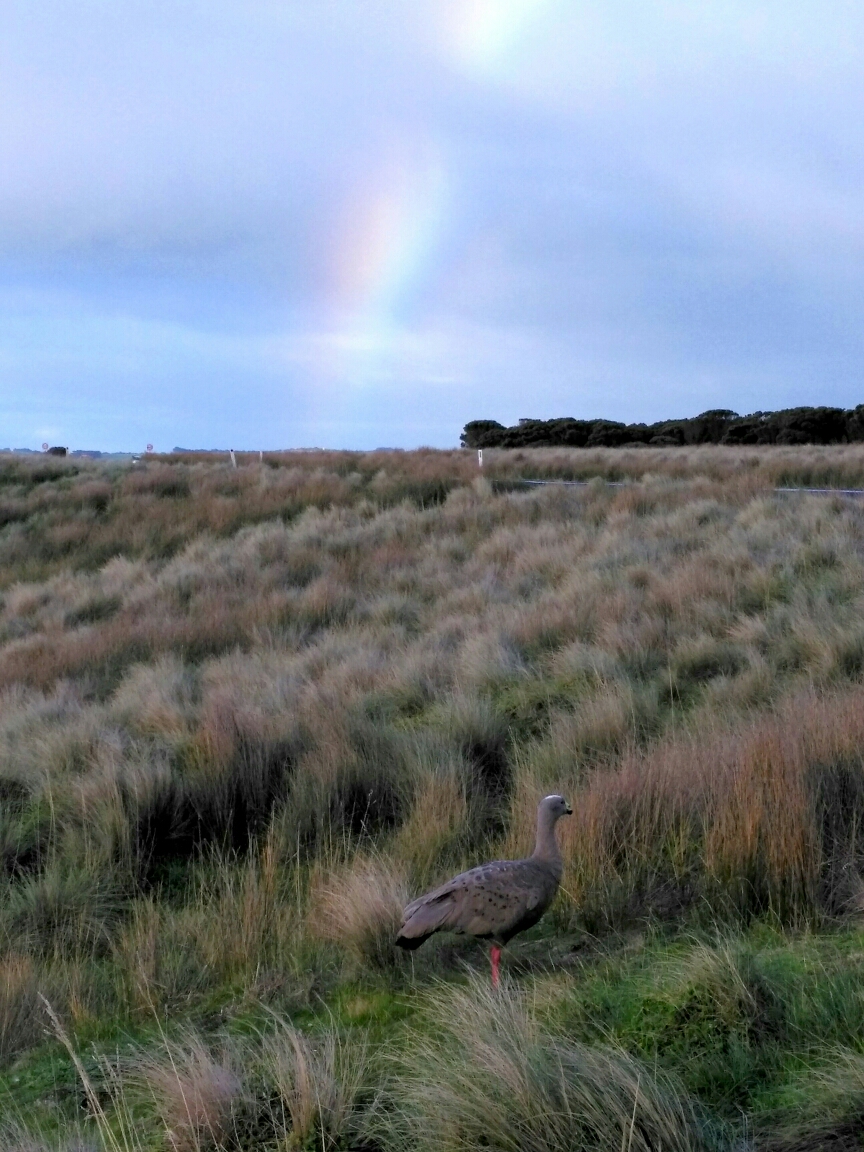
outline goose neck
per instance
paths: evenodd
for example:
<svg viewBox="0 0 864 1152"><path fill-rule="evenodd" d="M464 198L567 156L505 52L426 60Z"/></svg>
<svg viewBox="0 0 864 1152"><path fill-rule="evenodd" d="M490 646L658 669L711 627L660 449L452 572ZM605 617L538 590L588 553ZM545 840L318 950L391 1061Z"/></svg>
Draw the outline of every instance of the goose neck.
<svg viewBox="0 0 864 1152"><path fill-rule="evenodd" d="M542 812L538 815L537 836L533 855L534 859L550 867L560 876L563 864L555 833L556 820L548 813Z"/></svg>

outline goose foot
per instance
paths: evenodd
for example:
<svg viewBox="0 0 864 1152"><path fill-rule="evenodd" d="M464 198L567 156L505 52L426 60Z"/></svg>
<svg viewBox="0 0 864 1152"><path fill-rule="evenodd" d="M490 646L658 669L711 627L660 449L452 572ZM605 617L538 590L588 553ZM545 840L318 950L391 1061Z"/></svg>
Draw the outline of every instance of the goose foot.
<svg viewBox="0 0 864 1152"><path fill-rule="evenodd" d="M491 964L491 975L493 988L499 988L499 962L501 953L501 949L498 945L493 945L490 950Z"/></svg>

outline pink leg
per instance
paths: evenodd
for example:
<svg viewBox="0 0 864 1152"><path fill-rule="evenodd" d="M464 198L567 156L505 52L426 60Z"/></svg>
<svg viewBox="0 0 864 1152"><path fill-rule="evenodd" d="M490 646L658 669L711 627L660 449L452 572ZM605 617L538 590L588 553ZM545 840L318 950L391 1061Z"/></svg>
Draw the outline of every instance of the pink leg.
<svg viewBox="0 0 864 1152"><path fill-rule="evenodd" d="M496 945L492 945L490 953L491 959L491 971L493 988L498 988L499 984L499 963L501 951L500 947Z"/></svg>

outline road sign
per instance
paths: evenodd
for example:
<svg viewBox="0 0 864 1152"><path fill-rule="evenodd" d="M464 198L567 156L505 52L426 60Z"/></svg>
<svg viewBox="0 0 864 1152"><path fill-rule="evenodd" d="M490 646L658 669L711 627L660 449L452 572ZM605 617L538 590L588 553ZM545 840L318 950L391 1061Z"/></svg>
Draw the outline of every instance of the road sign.
<svg viewBox="0 0 864 1152"><path fill-rule="evenodd" d="M149 453L153 451L153 447L154 447L152 443L148 443L146 447L146 451Z"/></svg>
<svg viewBox="0 0 864 1152"><path fill-rule="evenodd" d="M47 451L49 447L49 446L48 442L43 442L42 445L42 449L43 451Z"/></svg>

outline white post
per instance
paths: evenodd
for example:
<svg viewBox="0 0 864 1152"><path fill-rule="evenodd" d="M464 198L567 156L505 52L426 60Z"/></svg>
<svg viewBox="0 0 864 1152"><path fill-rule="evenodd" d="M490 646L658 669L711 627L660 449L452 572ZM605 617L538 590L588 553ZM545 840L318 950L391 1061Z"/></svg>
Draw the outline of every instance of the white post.
<svg viewBox="0 0 864 1152"><path fill-rule="evenodd" d="M259 462L263 464L263 450L259 450Z"/></svg>
<svg viewBox="0 0 864 1152"><path fill-rule="evenodd" d="M230 449L230 455L231 461L233 468L237 469L237 465L234 450Z"/></svg>
<svg viewBox="0 0 864 1152"><path fill-rule="evenodd" d="M483 452L481 448L478 452L478 466L482 468L483 464Z"/></svg>

